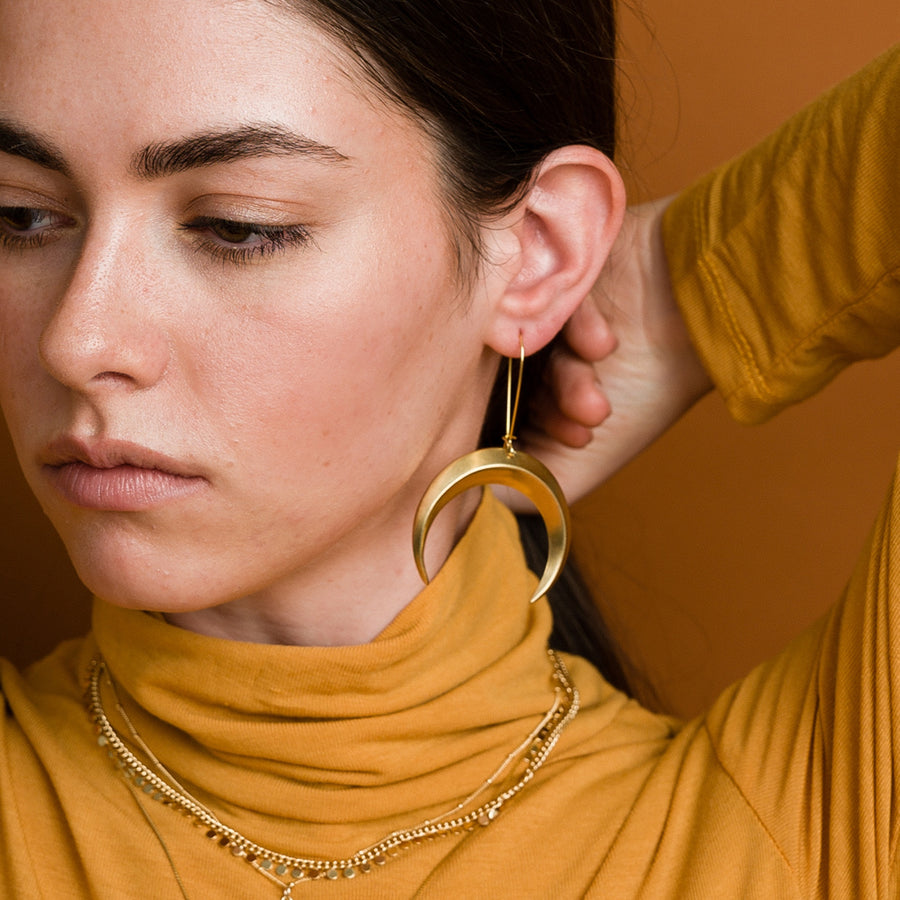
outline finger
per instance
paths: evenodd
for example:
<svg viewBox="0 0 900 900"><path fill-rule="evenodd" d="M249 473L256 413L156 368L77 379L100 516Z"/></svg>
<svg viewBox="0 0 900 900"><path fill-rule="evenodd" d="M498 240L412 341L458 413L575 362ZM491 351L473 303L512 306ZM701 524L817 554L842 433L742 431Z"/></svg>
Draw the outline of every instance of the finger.
<svg viewBox="0 0 900 900"><path fill-rule="evenodd" d="M582 426L590 429L599 426L610 414L610 404L600 385L597 383L593 367L579 358L563 351L558 351L554 356L547 375L555 406L563 416Z"/></svg>
<svg viewBox="0 0 900 900"><path fill-rule="evenodd" d="M561 415L557 412L547 413L546 419L535 419L530 427L524 429L521 436L525 449L546 447L549 439L565 447L579 449L588 445L593 439L593 431Z"/></svg>
<svg viewBox="0 0 900 900"><path fill-rule="evenodd" d="M544 384L538 391L529 407L527 423L522 432L522 438L533 448L553 446L554 442L569 447L580 448L590 442L592 434L590 429L567 417L559 410L552 390L549 384Z"/></svg>
<svg viewBox="0 0 900 900"><path fill-rule="evenodd" d="M595 362L603 359L617 347L617 340L607 320L593 299L589 296L580 305L567 322L563 332L565 340L575 355L588 362Z"/></svg>

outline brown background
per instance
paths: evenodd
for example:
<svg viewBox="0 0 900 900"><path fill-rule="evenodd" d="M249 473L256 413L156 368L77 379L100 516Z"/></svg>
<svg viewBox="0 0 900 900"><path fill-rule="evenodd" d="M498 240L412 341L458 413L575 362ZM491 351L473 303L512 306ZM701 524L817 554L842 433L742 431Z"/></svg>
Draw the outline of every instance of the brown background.
<svg viewBox="0 0 900 900"><path fill-rule="evenodd" d="M726 683L782 645L838 596L889 478L900 439L900 358L896 353L886 361L858 366L817 398L761 428L745 429L730 422L717 398L708 398L657 444L577 510L578 555L597 586L600 602L625 648L670 707L685 714L699 708ZM895 0L859 0L852 4L804 0L756 0L749 2L647 0L640 13L622 10L622 112L625 123L621 159L635 200L669 192L758 139L784 118L900 38L900 4ZM26 491L4 433L0 441L0 479L3 501L0 549L0 654L24 664L50 649L60 638L80 633L86 628L88 599L70 569L59 542Z"/></svg>
<svg viewBox="0 0 900 900"><path fill-rule="evenodd" d="M900 354L855 367L813 400L787 412L765 426L749 429L730 422L718 397L709 397L658 443L578 509L578 557L591 573L601 605L635 663L647 674L668 706L684 714L695 711L758 661L774 653L839 596L887 485L900 443ZM900 4L895 0L862 0L853 4L803 0L756 0L749 2L646 0L642 17L623 10L623 115L626 120L621 162L636 200L668 193L755 142L796 110L900 39Z"/></svg>

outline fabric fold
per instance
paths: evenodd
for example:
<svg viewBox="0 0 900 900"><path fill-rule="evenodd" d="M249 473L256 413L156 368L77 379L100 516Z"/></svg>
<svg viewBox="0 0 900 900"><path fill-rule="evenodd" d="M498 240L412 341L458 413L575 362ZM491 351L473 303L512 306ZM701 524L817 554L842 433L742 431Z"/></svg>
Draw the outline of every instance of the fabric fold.
<svg viewBox="0 0 900 900"><path fill-rule="evenodd" d="M513 516L487 491L472 523L440 572L372 643L348 647L295 647L234 642L203 636L169 625L158 617L95 601L94 634L130 719L153 752L208 803L255 815L324 824L344 822L349 802L357 822L403 816L408 825L410 795L420 798L422 815L452 805L483 781L536 724L553 703L552 669L545 650L552 622L547 602L527 603L536 581L525 565ZM127 735L127 724L115 713L113 692L106 690L108 712L118 730Z"/></svg>

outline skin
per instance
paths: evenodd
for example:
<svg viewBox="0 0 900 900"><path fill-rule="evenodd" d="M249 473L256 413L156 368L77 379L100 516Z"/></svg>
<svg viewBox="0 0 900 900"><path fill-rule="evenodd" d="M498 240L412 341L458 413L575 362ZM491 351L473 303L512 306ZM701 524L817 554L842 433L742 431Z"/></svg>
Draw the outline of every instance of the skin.
<svg viewBox="0 0 900 900"><path fill-rule="evenodd" d="M345 50L307 21L258 0L162 0L137 8L128 0L65 4L44 0L0 0L0 400L23 470L88 587L111 604L165 612L170 621L202 633L243 640L299 644L353 644L373 639L422 588L410 554L410 524L425 486L445 464L475 447L499 355L517 356L521 339L532 353L552 339L593 287L623 219L625 190L610 160L588 147L566 147L549 155L517 210L482 229L486 252L473 279L460 278L438 173L438 150L417 124L374 92ZM441 514L429 537L428 569L435 573L469 521L479 498L467 495ZM610 412L606 398L589 383L547 420L596 427ZM592 321L581 376L616 345L602 314ZM536 444L546 459L565 460L567 436L552 440L552 425Z"/></svg>
<svg viewBox="0 0 900 900"><path fill-rule="evenodd" d="M348 56L309 24L282 16L263 3L167 0L138 6L121 0L74 4L8 0L0 5L0 116L51 142L67 169L63 173L10 153L0 153L0 207L39 209L29 218L6 215L0 253L0 400L27 480L63 538L84 583L110 603L169 612L172 620L205 633L283 643L355 643L375 636L421 587L408 551L412 513L427 482L443 464L474 446L484 409L468 398L487 397L497 357L485 344L496 297L508 279L486 271L472 296L462 303L429 143L421 131L352 78ZM131 511L85 508L63 496L51 478L62 438L100 449L117 440L166 455L180 474L198 478L190 494ZM147 145L264 122L337 149L343 159L276 151L146 179L133 171L133 156ZM274 228L303 226L310 238L258 256L261 236L210 220L250 222ZM472 513L473 497L435 525L430 566L436 569Z"/></svg>
<svg viewBox="0 0 900 900"><path fill-rule="evenodd" d="M543 458L559 480L570 500L585 496L652 443L713 386L695 350L671 287L662 238L662 218L673 196L629 209L607 263L592 290L567 323L542 395L536 399L532 418L533 430L525 435L531 452Z"/></svg>

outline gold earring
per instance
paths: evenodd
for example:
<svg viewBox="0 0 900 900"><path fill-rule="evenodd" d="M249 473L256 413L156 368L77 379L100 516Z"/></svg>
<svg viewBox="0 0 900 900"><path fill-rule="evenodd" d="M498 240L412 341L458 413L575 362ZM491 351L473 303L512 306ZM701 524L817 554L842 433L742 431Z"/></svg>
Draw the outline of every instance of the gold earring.
<svg viewBox="0 0 900 900"><path fill-rule="evenodd" d="M417 569L425 584L430 582L424 560L425 543L429 529L439 513L449 502L469 488L497 484L517 489L533 502L544 522L548 538L548 557L542 577L530 602L534 602L549 591L560 575L568 554L570 543L570 514L564 494L558 482L544 464L529 454L516 450L514 428L520 400L525 353L524 344L520 335L519 369L514 403L512 397L512 380L513 358L508 359L506 432L502 447L480 449L465 455L448 465L430 484L418 506L413 524L413 551Z"/></svg>

